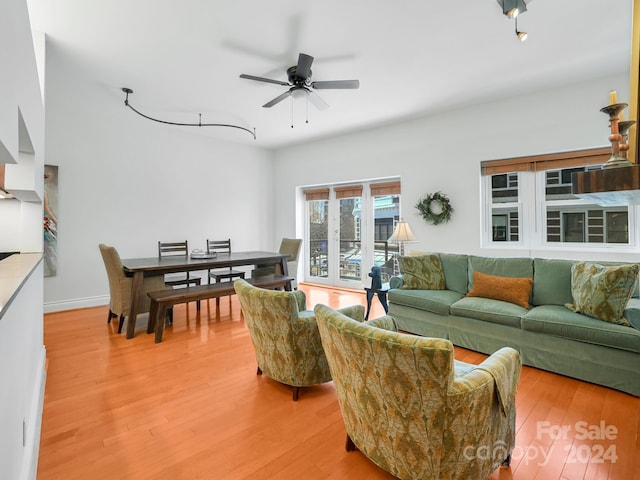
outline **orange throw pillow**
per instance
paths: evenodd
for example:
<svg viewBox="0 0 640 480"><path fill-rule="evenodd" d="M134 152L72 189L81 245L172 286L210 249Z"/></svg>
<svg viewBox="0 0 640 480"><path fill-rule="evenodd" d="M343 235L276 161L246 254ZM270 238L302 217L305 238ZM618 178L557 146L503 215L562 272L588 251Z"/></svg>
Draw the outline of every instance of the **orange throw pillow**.
<svg viewBox="0 0 640 480"><path fill-rule="evenodd" d="M466 295L470 297L481 297L504 301L515 304L524 308L528 308L533 281L531 278L523 278L503 277L485 274L480 272L473 272L474 283L472 288Z"/></svg>

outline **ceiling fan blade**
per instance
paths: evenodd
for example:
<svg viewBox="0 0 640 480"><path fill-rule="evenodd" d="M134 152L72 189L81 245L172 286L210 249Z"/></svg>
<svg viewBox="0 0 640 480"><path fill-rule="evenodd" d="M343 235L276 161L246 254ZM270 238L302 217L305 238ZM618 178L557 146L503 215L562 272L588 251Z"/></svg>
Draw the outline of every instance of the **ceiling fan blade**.
<svg viewBox="0 0 640 480"><path fill-rule="evenodd" d="M298 62L296 68L296 77L306 79L311 75L311 66L315 57L313 57L303 53L299 54Z"/></svg>
<svg viewBox="0 0 640 480"><path fill-rule="evenodd" d="M329 108L329 104L325 102L322 98L315 93L309 90L308 95L308 100L319 110L325 110Z"/></svg>
<svg viewBox="0 0 640 480"><path fill-rule="evenodd" d="M358 89L360 85L359 80L337 80L333 81L316 81L311 83L311 87L317 89Z"/></svg>
<svg viewBox="0 0 640 480"><path fill-rule="evenodd" d="M250 75L245 74L241 74L240 77L241 78L258 81L262 82L271 83L283 86L289 86L291 85L287 82L280 81L267 78Z"/></svg>
<svg viewBox="0 0 640 480"><path fill-rule="evenodd" d="M292 94L291 90L289 90L263 105L264 108L269 108L275 105L291 95Z"/></svg>

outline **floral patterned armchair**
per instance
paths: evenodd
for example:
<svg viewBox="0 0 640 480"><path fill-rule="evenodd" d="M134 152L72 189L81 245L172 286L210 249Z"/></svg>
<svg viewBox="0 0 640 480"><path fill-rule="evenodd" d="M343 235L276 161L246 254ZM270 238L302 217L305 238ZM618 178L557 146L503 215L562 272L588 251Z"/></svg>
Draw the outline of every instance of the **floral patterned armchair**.
<svg viewBox="0 0 640 480"><path fill-rule="evenodd" d="M294 387L293 400L298 400L299 387L309 386L331 381L331 376L321 342L313 311L306 310L306 297L303 291L285 292L258 288L239 278L234 284L255 350L259 376L262 372L275 381ZM364 321L364 305L344 307L341 312L358 321Z"/></svg>
<svg viewBox="0 0 640 480"><path fill-rule="evenodd" d="M358 449L380 467L401 479L485 479L502 464L508 465L515 442L515 397L521 369L521 360L517 351L507 346L499 350L479 365L471 365L454 360L453 344L447 340L398 333L395 320L388 316L363 323L356 322L324 305L316 305L315 310L318 327L335 386L347 433L347 450Z"/></svg>

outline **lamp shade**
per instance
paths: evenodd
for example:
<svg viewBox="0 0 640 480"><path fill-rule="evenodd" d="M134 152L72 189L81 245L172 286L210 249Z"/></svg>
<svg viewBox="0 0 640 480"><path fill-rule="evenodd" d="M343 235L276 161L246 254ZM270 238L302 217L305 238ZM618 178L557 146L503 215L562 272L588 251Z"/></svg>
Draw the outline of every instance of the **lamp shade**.
<svg viewBox="0 0 640 480"><path fill-rule="evenodd" d="M388 240L389 243L399 243L416 242L417 240L412 231L408 223L402 220L397 223L394 231L392 235Z"/></svg>

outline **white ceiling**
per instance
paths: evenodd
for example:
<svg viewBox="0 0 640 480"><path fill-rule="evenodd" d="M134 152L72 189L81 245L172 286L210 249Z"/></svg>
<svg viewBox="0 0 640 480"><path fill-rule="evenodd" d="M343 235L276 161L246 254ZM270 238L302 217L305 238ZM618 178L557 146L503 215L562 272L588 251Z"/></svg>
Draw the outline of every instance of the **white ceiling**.
<svg viewBox="0 0 640 480"><path fill-rule="evenodd" d="M436 112L465 104L485 102L543 88L623 72L629 69L632 0L530 0L528 10L520 17L519 27L530 35L524 44L515 37L513 21L504 16L496 0L324 0L320 1L292 0L28 0L34 31L45 32L50 40L88 69L87 78L99 79L95 88L106 89L115 102L124 102L123 86L135 90L129 102L143 112L171 121L197 122L199 113L203 113L203 122L236 124L256 130L257 140L240 130L214 128L198 133L263 147L274 148ZM314 56L313 80L360 79L360 90L315 90L331 107L321 112L309 104L309 124L305 124L305 99L293 101L293 130L291 98L269 109L260 106L286 91L286 87L238 78L243 73L286 81L286 68L296 64L299 51Z"/></svg>

